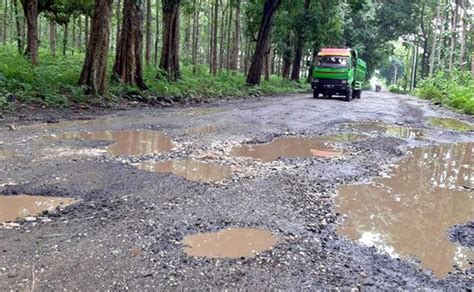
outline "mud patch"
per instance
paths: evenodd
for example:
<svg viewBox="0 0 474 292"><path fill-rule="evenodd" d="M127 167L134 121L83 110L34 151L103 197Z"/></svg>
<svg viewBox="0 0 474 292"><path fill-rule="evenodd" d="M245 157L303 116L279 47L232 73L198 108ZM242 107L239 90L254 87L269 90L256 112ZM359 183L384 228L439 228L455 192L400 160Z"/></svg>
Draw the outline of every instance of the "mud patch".
<svg viewBox="0 0 474 292"><path fill-rule="evenodd" d="M287 158L311 158L315 157L324 158L333 158L342 156L343 150L339 148L333 143L324 137L314 137L310 138L294 137L288 137L286 138L278 138L266 144L255 144L243 145L236 147L231 150L231 155L239 157L248 157L266 162L270 162L275 161L282 157Z"/></svg>
<svg viewBox="0 0 474 292"><path fill-rule="evenodd" d="M431 126L442 128L449 130L464 132L466 132L470 131L474 129L471 125L465 122L456 119L448 118L441 118L433 117L429 119L428 124Z"/></svg>
<svg viewBox="0 0 474 292"><path fill-rule="evenodd" d="M162 133L153 131L128 130L124 131L110 131L88 132L81 132L65 133L59 136L59 139L64 140L84 140L107 141L113 141L115 143L107 148L107 152L112 155L119 156L133 156L153 154L157 154L170 151L173 146L172 140Z"/></svg>
<svg viewBox="0 0 474 292"><path fill-rule="evenodd" d="M217 258L237 258L248 257L250 258L255 257L256 254L270 249L277 244L277 239L273 236L271 232L257 229L239 228L230 228L214 233L202 233L188 236L183 239L182 243L185 245L184 250L187 255L196 257Z"/></svg>
<svg viewBox="0 0 474 292"><path fill-rule="evenodd" d="M232 170L227 167L210 163L205 163L192 160L171 160L157 163L150 163L146 162L139 165L138 168L143 170L160 173L172 173L178 176L184 177L188 180L193 181L211 183L221 182L232 174Z"/></svg>
<svg viewBox="0 0 474 292"><path fill-rule="evenodd" d="M17 195L15 196L0 196L0 222L6 222L15 221L19 219L24 219L28 217L33 217L41 214L46 211L50 212L59 207L65 207L76 203L76 201L70 198L52 197L21 195Z"/></svg>
<svg viewBox="0 0 474 292"><path fill-rule="evenodd" d="M462 245L470 248L474 248L474 221L470 221L469 223L454 226L449 229L450 239L457 242Z"/></svg>
<svg viewBox="0 0 474 292"><path fill-rule="evenodd" d="M349 128L369 133L379 133L388 136L403 139L416 139L423 138L424 134L423 130L419 129L411 128L407 127L395 126L382 123L374 122L369 122L365 123L356 123L348 124Z"/></svg>
<svg viewBox="0 0 474 292"><path fill-rule="evenodd" d="M474 208L473 194L465 189L472 186L474 178L471 168L464 167L473 163L473 143L450 145L414 149L409 157L403 159L397 167L393 168L392 176L388 178L376 178L373 184L343 186L339 188L336 200L338 212L348 216L338 230L339 233L367 245L373 246L394 256L415 256L421 260L422 267L433 270L438 277L446 276L455 264L461 267L467 267L467 259L474 257L473 251L451 242L448 237L448 230L451 226L471 221Z"/></svg>

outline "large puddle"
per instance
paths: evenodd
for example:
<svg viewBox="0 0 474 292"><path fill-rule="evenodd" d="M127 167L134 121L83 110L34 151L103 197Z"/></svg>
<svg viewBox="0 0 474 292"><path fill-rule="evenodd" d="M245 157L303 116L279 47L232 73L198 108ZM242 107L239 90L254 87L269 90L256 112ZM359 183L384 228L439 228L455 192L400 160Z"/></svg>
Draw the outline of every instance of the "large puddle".
<svg viewBox="0 0 474 292"><path fill-rule="evenodd" d="M211 183L219 182L229 177L232 173L231 169L227 167L211 163L205 163L192 160L172 160L168 161L153 163L146 162L139 165L138 168L144 170L160 173L172 173L192 181Z"/></svg>
<svg viewBox="0 0 474 292"><path fill-rule="evenodd" d="M445 276L455 264L461 267L466 266L467 258L474 258L474 252L450 241L448 237L448 229L455 224L465 223L473 219L474 205L472 189L474 182L473 164L474 160L473 143L468 144L450 145L414 149L409 157L402 160L398 166L393 168L392 176L387 178L376 178L374 183L363 185L347 185L339 188L337 199L338 212L348 216L338 231L352 240L376 247L387 252L393 256L415 256L421 260L421 264L424 268L433 270L438 277Z"/></svg>
<svg viewBox="0 0 474 292"><path fill-rule="evenodd" d="M467 132L474 129L471 125L465 122L456 119L448 118L441 118L433 117L429 119L429 125L455 131Z"/></svg>
<svg viewBox="0 0 474 292"><path fill-rule="evenodd" d="M271 249L275 245L277 244L277 239L273 236L271 232L257 229L237 228L230 228L214 233L202 233L188 236L184 238L182 242L185 246L184 250L189 256L213 258L230 258L253 257L258 253Z"/></svg>
<svg viewBox="0 0 474 292"><path fill-rule="evenodd" d="M173 146L172 140L162 133L154 131L128 130L124 131L109 131L87 132L79 132L65 133L59 136L59 139L69 139L114 141L112 142L116 142L107 148L107 152L112 155L121 156L132 156L152 154L156 154L170 151Z"/></svg>
<svg viewBox="0 0 474 292"><path fill-rule="evenodd" d="M415 139L423 137L424 135L423 131L419 129L406 127L396 126L375 122L366 122L364 123L355 123L349 124L349 128L371 133L378 133L383 134L387 136L404 139Z"/></svg>
<svg viewBox="0 0 474 292"><path fill-rule="evenodd" d="M70 198L52 197L21 195L20 195L15 196L0 196L0 222L6 222L15 221L18 219L23 219L30 216L33 217L38 215L45 211L52 211L59 207L64 207L76 203L76 201Z"/></svg>
<svg viewBox="0 0 474 292"><path fill-rule="evenodd" d="M339 157L343 154L343 150L335 145L335 142L353 142L362 140L366 138L365 136L350 134L340 134L336 135L304 138L300 137L293 137L279 138L275 139L269 143L261 144L256 144L242 145L234 148L231 153L233 156L244 157L248 157L266 162L270 162L275 161L282 157L289 158L313 158L311 157L328 158Z"/></svg>

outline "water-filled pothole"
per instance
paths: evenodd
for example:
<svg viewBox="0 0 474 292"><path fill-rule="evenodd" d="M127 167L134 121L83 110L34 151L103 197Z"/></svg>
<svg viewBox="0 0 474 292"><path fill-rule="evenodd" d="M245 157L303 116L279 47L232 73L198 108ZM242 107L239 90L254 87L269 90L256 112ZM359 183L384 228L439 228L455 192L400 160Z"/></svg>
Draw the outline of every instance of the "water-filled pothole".
<svg viewBox="0 0 474 292"><path fill-rule="evenodd" d="M467 259L474 257L474 252L448 240L448 231L451 226L472 220L474 209L473 193L466 189L474 187L474 175L472 168L474 162L473 143L414 149L409 157L402 160L398 166L393 168L392 176L387 178L376 178L374 183L362 185L347 185L339 188L336 200L338 212L348 216L338 230L339 233L365 244L372 245L393 255L414 256L419 258L423 267L434 271L437 276L442 277L452 270L452 265L466 266Z"/></svg>
<svg viewBox="0 0 474 292"><path fill-rule="evenodd" d="M395 126L382 123L374 122L365 122L363 123L352 123L347 125L352 129L358 130L369 133L373 132L383 134L392 137L404 139L412 139L423 138L424 134L423 130L419 129L399 126Z"/></svg>
<svg viewBox="0 0 474 292"><path fill-rule="evenodd" d="M202 233L186 236L182 242L185 246L184 249L187 255L196 257L219 258L230 258L253 257L258 253L271 249L275 245L277 244L277 238L273 236L271 232L257 229L241 228L230 228L214 233Z"/></svg>
<svg viewBox="0 0 474 292"><path fill-rule="evenodd" d="M118 156L125 155L134 156L152 154L157 154L170 151L173 146L172 140L162 133L154 131L128 130L122 131L109 131L87 132L79 132L65 133L59 136L59 139L73 139L103 141L113 141L115 143L108 147L107 151L109 154Z"/></svg>
<svg viewBox="0 0 474 292"><path fill-rule="evenodd" d="M429 125L455 131L466 132L473 130L474 130L474 127L467 123L456 119L448 118L443 118L433 117L428 120Z"/></svg>
<svg viewBox="0 0 474 292"><path fill-rule="evenodd" d="M268 143L262 144L251 144L238 146L231 150L231 155L239 157L248 157L266 162L271 162L277 160L282 157L287 158L313 158L311 157L328 158L339 157L343 154L343 150L335 145L335 142L353 142L365 139L365 137L361 135L356 135L340 134L338 135L302 138L304 137L292 137L278 138Z"/></svg>
<svg viewBox="0 0 474 292"><path fill-rule="evenodd" d="M77 202L76 200L70 198L38 196L20 195L14 196L0 196L0 222L7 222L14 221L18 219L23 219L30 216L33 217L38 215L46 211L52 211L59 207L65 207L73 204Z"/></svg>
<svg viewBox="0 0 474 292"><path fill-rule="evenodd" d="M225 166L209 163L205 163L192 160L171 160L167 161L154 163L144 162L137 167L140 169L160 173L171 173L185 178L191 181L196 181L200 182L213 183L222 181L231 175L232 173L231 169Z"/></svg>

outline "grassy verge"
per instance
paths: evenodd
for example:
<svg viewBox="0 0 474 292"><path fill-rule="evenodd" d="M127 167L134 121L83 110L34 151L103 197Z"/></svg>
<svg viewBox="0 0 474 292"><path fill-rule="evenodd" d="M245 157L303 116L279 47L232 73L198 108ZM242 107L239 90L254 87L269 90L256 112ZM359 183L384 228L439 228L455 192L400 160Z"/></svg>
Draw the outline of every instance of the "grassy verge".
<svg viewBox="0 0 474 292"><path fill-rule="evenodd" d="M138 92L138 89L111 82L109 86L109 93L103 98L85 95L85 89L77 85L82 65L84 54L52 57L46 50L40 50L40 58L41 62L39 66L34 67L22 56L18 54L15 47L3 46L0 50L0 108L7 106L7 99L14 95L20 103L37 103L48 106L67 106L73 103L115 103L124 97L129 98ZM140 97L144 100L156 98L169 97L176 101L185 98L201 97L250 96L305 92L309 90L309 85L304 83L300 84L272 76L269 81L262 81L261 85L256 87L248 87L245 82L245 76L241 73L222 72L215 77L210 75L206 66L197 66L197 72L193 73L190 66L182 66L182 80L175 83L170 83L156 78L158 70L151 65L144 72L145 81L149 88L146 92L139 92ZM113 57L110 55L109 66L113 64Z"/></svg>
<svg viewBox="0 0 474 292"><path fill-rule="evenodd" d="M424 99L432 100L446 106L460 111L467 114L474 114L474 80L470 73L471 72L455 72L450 75L440 72L439 73L430 78L425 80L420 83L416 91L416 95Z"/></svg>

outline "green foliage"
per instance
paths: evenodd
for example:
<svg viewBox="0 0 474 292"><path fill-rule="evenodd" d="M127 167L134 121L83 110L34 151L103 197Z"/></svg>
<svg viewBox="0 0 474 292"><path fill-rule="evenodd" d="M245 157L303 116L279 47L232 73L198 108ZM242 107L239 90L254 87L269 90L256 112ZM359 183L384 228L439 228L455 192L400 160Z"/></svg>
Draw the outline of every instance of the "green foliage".
<svg viewBox="0 0 474 292"><path fill-rule="evenodd" d="M191 66L185 66L182 70L183 76L181 80L175 83L170 83L163 79L157 79L158 70L150 66L144 72L145 81L149 88L148 92L139 92L136 88L122 85L112 82L109 87L109 94L102 99L85 94L85 88L77 85L82 66L84 54L53 57L45 50L40 51L40 64L33 67L26 58L18 53L14 46L0 47L0 99L0 108L7 105L5 97L9 94L15 94L21 103L37 103L50 106L67 106L72 103L85 102L91 103L107 101L112 103L117 102L118 97L134 98L134 95L141 96L144 100L159 97L169 97L175 100L193 97L253 96L267 94L267 95L283 93L304 92L309 91L309 85L296 83L273 76L270 81L263 81L259 87L250 87L246 85L245 77L242 73L222 72L215 77L210 76L208 67L203 65L196 68L197 72L193 74ZM112 56L109 57L109 67L113 64Z"/></svg>
<svg viewBox="0 0 474 292"><path fill-rule="evenodd" d="M391 85L390 87L389 85L389 91L393 93L400 94L404 94L408 93L408 92L395 85Z"/></svg>
<svg viewBox="0 0 474 292"><path fill-rule="evenodd" d="M474 80L469 72L456 71L450 76L443 72L438 72L436 75L421 82L416 92L419 97L441 103L441 104L460 110L465 113L470 114L474 114Z"/></svg>

